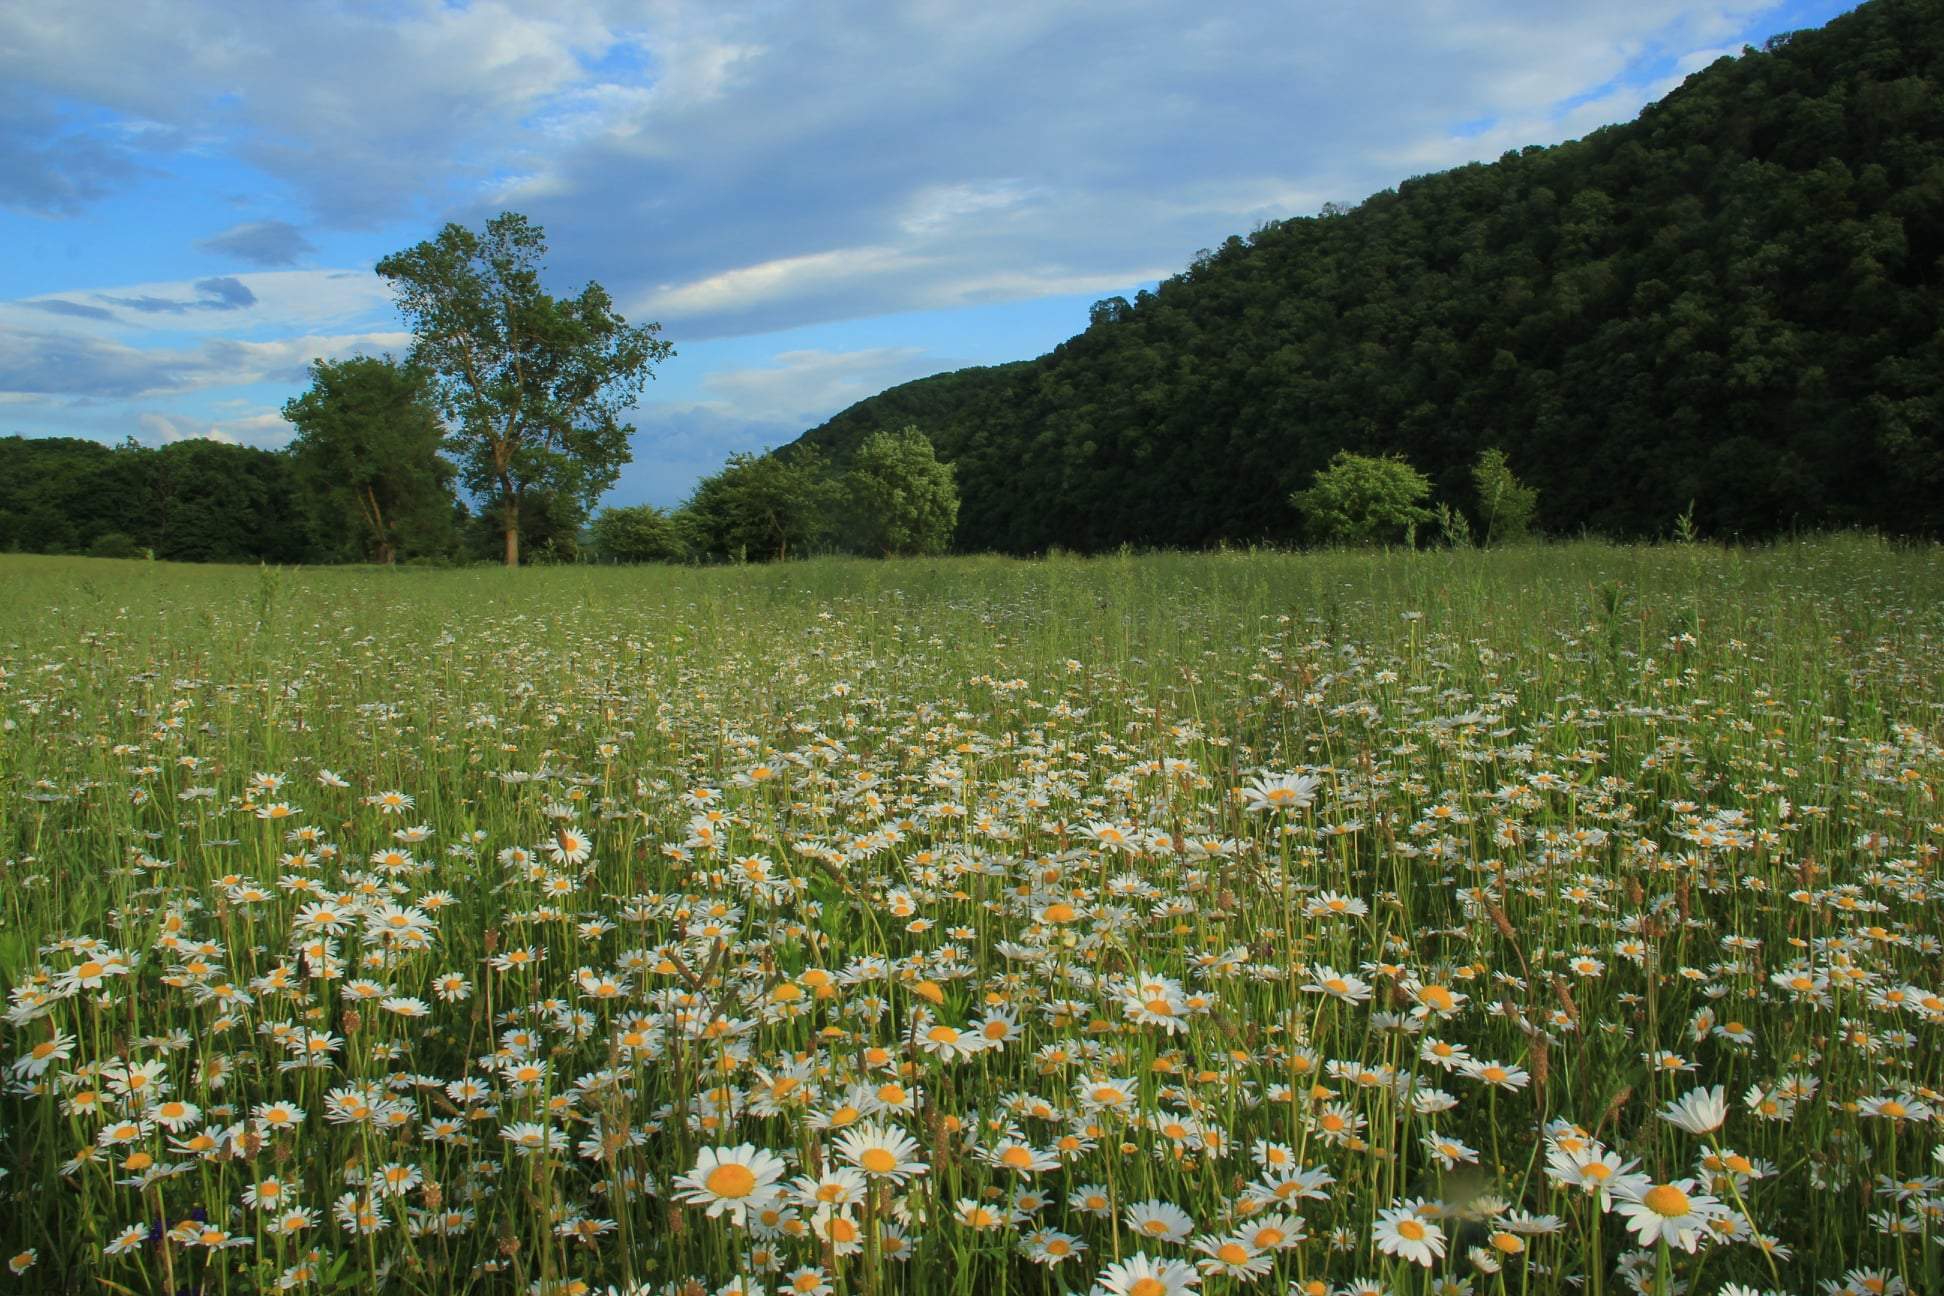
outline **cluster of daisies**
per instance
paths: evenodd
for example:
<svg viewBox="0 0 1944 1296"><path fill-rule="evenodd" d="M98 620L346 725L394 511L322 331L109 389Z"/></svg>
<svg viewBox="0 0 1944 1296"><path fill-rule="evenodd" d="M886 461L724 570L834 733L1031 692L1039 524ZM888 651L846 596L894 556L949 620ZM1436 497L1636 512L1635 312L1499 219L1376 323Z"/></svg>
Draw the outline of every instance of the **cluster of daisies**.
<svg viewBox="0 0 1944 1296"><path fill-rule="evenodd" d="M419 664L377 638L290 660L286 684L204 678L150 647L99 639L86 662L8 660L1 695L14 745L4 1119L10 1270L33 1290L96 1278L118 1290L795 1294L1048 1289L1128 1296L1639 1291L1895 1296L1944 1289L1944 950L1939 940L1938 706L1849 720L1790 712L1763 667L1770 645L1675 636L1639 660L1599 654L1572 634L1494 645L1411 619L1394 642L1337 641L1296 615L1246 625L1162 686L1142 659L1008 666L1004 609L985 609L987 668L965 671L966 641L907 634L889 649L843 608L732 653L705 637L642 648L645 625L595 631L516 619L444 633ZM1885 651L1853 668L1879 699L1911 690L1911 660Z"/></svg>

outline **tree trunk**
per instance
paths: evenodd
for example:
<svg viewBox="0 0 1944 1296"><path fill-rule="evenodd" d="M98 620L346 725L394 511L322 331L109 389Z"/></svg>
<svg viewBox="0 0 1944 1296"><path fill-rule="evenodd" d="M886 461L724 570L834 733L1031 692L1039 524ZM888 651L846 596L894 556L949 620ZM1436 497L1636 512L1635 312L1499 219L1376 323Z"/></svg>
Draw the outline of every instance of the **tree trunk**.
<svg viewBox="0 0 1944 1296"><path fill-rule="evenodd" d="M505 482L503 490L503 512L505 567L516 568L519 564L519 501L509 482Z"/></svg>

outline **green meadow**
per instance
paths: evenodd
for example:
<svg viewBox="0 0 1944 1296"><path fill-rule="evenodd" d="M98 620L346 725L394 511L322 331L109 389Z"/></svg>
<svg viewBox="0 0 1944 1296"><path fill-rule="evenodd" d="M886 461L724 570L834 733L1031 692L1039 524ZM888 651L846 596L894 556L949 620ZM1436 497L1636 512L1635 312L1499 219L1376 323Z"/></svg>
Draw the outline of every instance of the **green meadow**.
<svg viewBox="0 0 1944 1296"><path fill-rule="evenodd" d="M1485 551L838 560L717 568L285 569L0 556L0 1206L1 1290L98 1292L921 1293L1913 1293L1944 1290L1944 806L1944 565L1938 549L1839 536L1756 548L1567 544Z"/></svg>

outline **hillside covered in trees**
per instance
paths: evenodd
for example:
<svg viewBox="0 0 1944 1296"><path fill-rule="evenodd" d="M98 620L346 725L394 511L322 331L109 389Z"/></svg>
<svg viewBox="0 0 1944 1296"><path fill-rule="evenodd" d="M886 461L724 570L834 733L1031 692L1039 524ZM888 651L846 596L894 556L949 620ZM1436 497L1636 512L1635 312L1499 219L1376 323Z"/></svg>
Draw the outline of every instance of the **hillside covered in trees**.
<svg viewBox="0 0 1944 1296"><path fill-rule="evenodd" d="M1348 210L1274 223L1203 254L1155 292L1097 303L1087 330L1037 360L909 382L851 407L777 453L813 447L838 463L871 431L916 423L958 469L960 549L1021 550L1296 539L1301 525L1289 498L1340 450L1407 456L1454 503L1468 500L1468 472L1482 449L1496 445L1538 494L1541 529L1658 535L1692 502L1694 523L1708 534L1758 536L1803 526L1868 525L1903 534L1944 531L1944 2L1872 0L1845 17L1709 66L1627 125L1411 181Z"/></svg>

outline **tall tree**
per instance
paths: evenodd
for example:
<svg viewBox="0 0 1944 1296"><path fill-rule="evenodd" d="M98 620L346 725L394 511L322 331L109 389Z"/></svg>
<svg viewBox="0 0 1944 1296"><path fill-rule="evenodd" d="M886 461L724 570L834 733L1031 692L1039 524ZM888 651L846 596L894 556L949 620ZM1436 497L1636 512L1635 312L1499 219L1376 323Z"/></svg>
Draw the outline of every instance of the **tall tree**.
<svg viewBox="0 0 1944 1296"><path fill-rule="evenodd" d="M390 565L402 552L427 553L447 547L451 538L453 466L438 455L445 435L424 371L383 358L359 357L340 362L314 361L311 389L284 404L283 416L299 430L289 448L296 477L316 521L315 532L333 556L362 558Z"/></svg>
<svg viewBox="0 0 1944 1296"><path fill-rule="evenodd" d="M890 556L943 553L951 543L960 505L952 465L938 461L932 443L916 426L908 425L895 432L879 431L866 438L855 453L846 479L858 541L866 550Z"/></svg>
<svg viewBox="0 0 1944 1296"><path fill-rule="evenodd" d="M380 260L376 272L391 283L400 308L416 335L410 359L427 370L454 429L450 444L459 457L461 482L489 505L501 525L506 565L518 565L521 508L529 493L551 493L585 511L617 479L620 467L630 461L629 427L620 420L659 362L674 354L655 323L631 326L615 311L607 291L591 280L575 298L556 298L542 290L539 278L546 247L543 231L521 214L506 212L487 222L483 234L449 223L436 238Z"/></svg>

